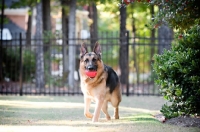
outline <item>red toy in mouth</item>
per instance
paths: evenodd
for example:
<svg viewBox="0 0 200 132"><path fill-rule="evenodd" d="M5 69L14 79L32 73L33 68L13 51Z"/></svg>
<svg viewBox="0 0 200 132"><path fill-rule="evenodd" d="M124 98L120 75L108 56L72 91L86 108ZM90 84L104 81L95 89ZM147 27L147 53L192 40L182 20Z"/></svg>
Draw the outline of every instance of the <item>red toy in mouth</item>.
<svg viewBox="0 0 200 132"><path fill-rule="evenodd" d="M97 72L98 71L92 71L86 70L85 73L88 77L93 78L96 76Z"/></svg>

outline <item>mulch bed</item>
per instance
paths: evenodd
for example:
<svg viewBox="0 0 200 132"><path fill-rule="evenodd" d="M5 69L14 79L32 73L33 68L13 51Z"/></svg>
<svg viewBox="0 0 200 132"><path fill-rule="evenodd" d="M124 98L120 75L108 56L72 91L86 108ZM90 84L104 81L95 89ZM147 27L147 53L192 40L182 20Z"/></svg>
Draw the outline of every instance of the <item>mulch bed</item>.
<svg viewBox="0 0 200 132"><path fill-rule="evenodd" d="M167 120L166 119L166 123L170 124L175 125L186 127L199 127L200 129L200 118L196 118L187 116L181 116L179 117L174 118Z"/></svg>
<svg viewBox="0 0 200 132"><path fill-rule="evenodd" d="M157 115L154 116L154 117L161 122L169 124L174 125L185 127L196 127L200 128L200 117L196 117L184 116L180 116L175 118L167 119L161 114Z"/></svg>

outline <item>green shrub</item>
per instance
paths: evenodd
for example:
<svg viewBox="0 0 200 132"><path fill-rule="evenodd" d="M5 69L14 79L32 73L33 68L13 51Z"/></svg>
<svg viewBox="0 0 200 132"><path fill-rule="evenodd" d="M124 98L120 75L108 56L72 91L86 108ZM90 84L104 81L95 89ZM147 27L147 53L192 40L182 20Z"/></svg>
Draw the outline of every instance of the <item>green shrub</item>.
<svg viewBox="0 0 200 132"><path fill-rule="evenodd" d="M161 86L160 91L164 98L168 100L172 104L168 105L166 104L162 106L161 112L168 118L170 118L182 115L200 115L200 26L195 26L185 34L182 39L179 39L177 44L173 45L171 51L166 51L166 49L162 55L155 55L155 62L153 66L158 78L156 81L157 84Z"/></svg>
<svg viewBox="0 0 200 132"><path fill-rule="evenodd" d="M31 81L35 78L36 62L35 57L35 53L31 50L27 49L23 51L23 56L22 54L23 58L23 81Z"/></svg>
<svg viewBox="0 0 200 132"><path fill-rule="evenodd" d="M3 58L3 76L4 78L8 78L12 81L19 81L20 71L20 57L19 48L14 48L10 47L12 48L3 48L3 54L2 52ZM34 77L36 66L35 59L35 55L33 51L25 49L22 53L23 65L22 64L23 70L23 81L31 81Z"/></svg>
<svg viewBox="0 0 200 132"><path fill-rule="evenodd" d="M19 57L20 59L19 49L15 48L5 47L7 48L3 48L2 57L3 55L2 59L3 73L3 79L8 78L13 81L18 81L19 79L20 60Z"/></svg>

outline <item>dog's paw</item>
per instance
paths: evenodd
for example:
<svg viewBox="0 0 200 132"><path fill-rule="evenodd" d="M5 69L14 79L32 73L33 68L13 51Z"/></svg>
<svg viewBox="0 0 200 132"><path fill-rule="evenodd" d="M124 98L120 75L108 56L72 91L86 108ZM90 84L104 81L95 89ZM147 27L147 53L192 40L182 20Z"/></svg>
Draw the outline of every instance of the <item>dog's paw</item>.
<svg viewBox="0 0 200 132"><path fill-rule="evenodd" d="M89 119L93 118L93 114L89 113L85 113L84 115L86 116L84 117L91 118Z"/></svg>
<svg viewBox="0 0 200 132"><path fill-rule="evenodd" d="M115 114L114 119L119 119L119 117L120 116L116 115Z"/></svg>
<svg viewBox="0 0 200 132"><path fill-rule="evenodd" d="M98 122L98 119L92 118L92 122L95 123L93 122Z"/></svg>
<svg viewBox="0 0 200 132"><path fill-rule="evenodd" d="M110 116L106 116L106 120L111 120L111 117Z"/></svg>

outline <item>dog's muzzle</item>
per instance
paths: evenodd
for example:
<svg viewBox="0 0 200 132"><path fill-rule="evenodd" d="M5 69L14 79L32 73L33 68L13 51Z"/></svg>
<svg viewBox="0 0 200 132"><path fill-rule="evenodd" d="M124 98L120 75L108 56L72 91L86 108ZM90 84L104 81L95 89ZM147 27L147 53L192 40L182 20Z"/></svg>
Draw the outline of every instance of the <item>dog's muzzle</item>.
<svg viewBox="0 0 200 132"><path fill-rule="evenodd" d="M90 65L86 67L86 70L91 71L97 71L97 66L93 65Z"/></svg>

